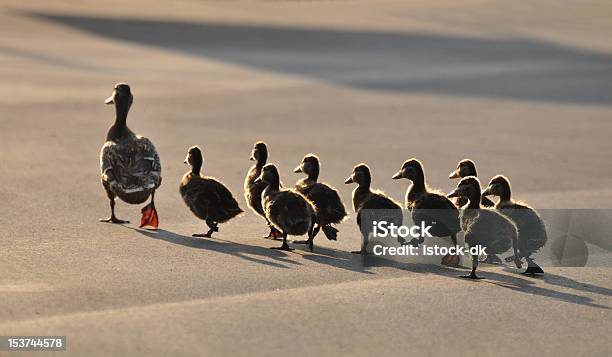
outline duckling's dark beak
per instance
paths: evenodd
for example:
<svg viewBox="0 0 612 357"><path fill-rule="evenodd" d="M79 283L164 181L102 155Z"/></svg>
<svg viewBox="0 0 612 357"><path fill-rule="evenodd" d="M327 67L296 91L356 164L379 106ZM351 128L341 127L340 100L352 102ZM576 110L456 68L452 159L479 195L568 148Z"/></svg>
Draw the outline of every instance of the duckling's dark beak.
<svg viewBox="0 0 612 357"><path fill-rule="evenodd" d="M185 163L183 164L189 164L188 157L186 157L183 162Z"/></svg>
<svg viewBox="0 0 612 357"><path fill-rule="evenodd" d="M399 171L392 176L392 179L401 179L403 177L402 172L401 170Z"/></svg>
<svg viewBox="0 0 612 357"><path fill-rule="evenodd" d="M105 104L114 104L114 95L111 95L110 97L105 100Z"/></svg>
<svg viewBox="0 0 612 357"><path fill-rule="evenodd" d="M353 178L350 176L343 182L346 184L350 184L354 182Z"/></svg>
<svg viewBox="0 0 612 357"><path fill-rule="evenodd" d="M454 171L449 174L449 179L455 179L460 177L459 175L459 171L458 169Z"/></svg>
<svg viewBox="0 0 612 357"><path fill-rule="evenodd" d="M252 156L248 159L251 161L256 161L256 159Z"/></svg>
<svg viewBox="0 0 612 357"><path fill-rule="evenodd" d="M484 196L488 196L492 195L491 188L491 186L489 186L481 192L481 195Z"/></svg>
<svg viewBox="0 0 612 357"><path fill-rule="evenodd" d="M458 189L456 189L451 192L447 194L447 196L448 198L459 197L461 196Z"/></svg>
<svg viewBox="0 0 612 357"><path fill-rule="evenodd" d="M293 171L294 173L298 173L302 172L301 166L296 167Z"/></svg>

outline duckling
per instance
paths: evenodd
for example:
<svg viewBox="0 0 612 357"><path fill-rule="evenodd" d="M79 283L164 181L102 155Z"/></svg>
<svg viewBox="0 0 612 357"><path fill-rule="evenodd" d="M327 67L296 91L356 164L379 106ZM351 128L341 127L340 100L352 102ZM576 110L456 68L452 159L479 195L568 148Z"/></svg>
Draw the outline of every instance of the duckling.
<svg viewBox="0 0 612 357"><path fill-rule="evenodd" d="M313 237L312 235L314 223L316 221L315 208L312 202L300 193L292 189L284 189L280 187L280 180L277 167L272 164L267 164L262 168L262 172L260 176L255 182L263 182L267 185L262 194L262 206L266 217L282 234L283 242L281 246L272 248L281 250L292 251L287 242L287 235L299 236L308 233L308 243L310 251L313 251Z"/></svg>
<svg viewBox="0 0 612 357"><path fill-rule="evenodd" d="M352 195L353 209L357 214L356 221L363 236L362 245L361 250L350 252L356 254L366 254L367 241L371 232L373 225L373 221L386 221L394 224L398 226L403 223L403 215L401 205L381 191L371 189L371 180L372 180L370 168L366 164L362 163L354 167L351 175L345 180L345 184L357 183L357 187L353 190ZM367 220L367 222L362 221Z"/></svg>
<svg viewBox="0 0 612 357"><path fill-rule="evenodd" d="M331 224L338 224L348 215L338 193L334 188L324 183L317 182L320 170L319 158L313 154L307 154L303 159L300 165L293 170L296 173L304 172L308 176L298 181L296 185L296 190L304 195L315 204L317 220L313 233L313 240L321 228L329 240L337 240L337 229ZM305 241L294 241L294 243L305 243Z"/></svg>
<svg viewBox="0 0 612 357"><path fill-rule="evenodd" d="M516 253L517 229L514 223L505 216L494 210L489 208L485 208L481 206L481 194L480 181L475 177L470 176L462 178L455 190L447 195L451 198L462 196L468 199L468 204L462 207L460 216L461 226L465 234L465 241L471 248L480 245L486 249L486 254L500 254L513 247ZM476 275L476 271L478 264L478 255L472 255L472 269L470 274L462 277L472 279L481 279ZM520 267L520 262L515 261L519 267Z"/></svg>
<svg viewBox="0 0 612 357"><path fill-rule="evenodd" d="M116 113L115 123L110 128L100 154L101 181L110 202L111 216L99 221L120 224L130 222L125 220L118 219L115 214L115 202L116 196L128 204L141 204L151 197L151 202L141 210L142 214L140 227L149 226L157 229L159 222L154 202L155 190L160 187L162 180L160 158L152 142L147 138L134 134L126 125L127 116L133 102L133 97L129 84L119 83L114 86L113 94L104 102L108 104L114 104Z"/></svg>
<svg viewBox="0 0 612 357"><path fill-rule="evenodd" d="M400 170L392 176L392 179L397 179L406 178L413 182L408 189L406 195L406 208L411 210L414 223L426 222L426 224L432 226L430 232L433 236L442 237L450 237L454 246L457 246L457 234L461 230L459 220L459 212L456 206L445 195L438 191L432 189L427 186L423 166L419 160L412 158L404 162ZM453 255L447 254L441 261L442 265L457 266L460 261L459 255ZM417 239L413 238L409 243L417 246L424 241L424 238Z"/></svg>
<svg viewBox="0 0 612 357"><path fill-rule="evenodd" d="M266 143L262 141L259 141L254 144L250 160L256 162L249 170L245 179L244 184L245 197L247 204L253 211L266 219L266 221L270 229L268 236L265 236L266 239L276 239L281 237L281 232L276 229L266 218L261 202L261 195L266 186L265 182L254 182L261 175L261 171L264 165L266 164L269 152Z"/></svg>
<svg viewBox="0 0 612 357"><path fill-rule="evenodd" d="M482 193L482 195L494 195L500 198L499 202L494 206L516 224L518 231L518 256L512 256L505 259L509 262L517 258L520 260L524 257L529 265L523 274L532 275L545 273L541 267L537 265L531 257L532 254L536 252L546 244L548 238L545 226L541 218L535 210L524 202L513 200L511 196L511 185L508 179L502 175L496 175L489 183L487 187Z"/></svg>
<svg viewBox="0 0 612 357"><path fill-rule="evenodd" d="M191 211L199 218L205 221L209 229L205 234L193 234L192 237L212 237L213 232L219 232L218 224L226 222L243 212L227 187L216 179L212 177L202 177L200 173L203 162L203 158L201 150L198 146L192 146L189 150L184 163L191 165L192 169L185 174L182 179L179 187L179 191L184 201Z"/></svg>
<svg viewBox="0 0 612 357"><path fill-rule="evenodd" d="M466 177L471 176L477 177L477 170L474 161L467 159L462 159L457 165L456 169L449 174L449 179L453 179ZM467 199L463 197L459 197L454 200L455 205L459 208L463 206L467 203ZM496 204L485 196L482 196L482 202L481 202L484 207L492 207Z"/></svg>

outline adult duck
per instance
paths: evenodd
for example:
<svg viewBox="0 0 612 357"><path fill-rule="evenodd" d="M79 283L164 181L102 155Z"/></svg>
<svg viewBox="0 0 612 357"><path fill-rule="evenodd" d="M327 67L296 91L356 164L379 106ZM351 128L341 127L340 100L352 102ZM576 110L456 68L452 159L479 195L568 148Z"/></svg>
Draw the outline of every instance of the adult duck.
<svg viewBox="0 0 612 357"><path fill-rule="evenodd" d="M265 219L270 229L269 234L263 238L272 239L280 238L282 235L266 218L261 202L261 194L267 185L263 181L255 182L256 180L261 174L262 169L267 161L269 153L266 143L262 141L259 141L254 144L251 155L250 160L256 163L249 169L244 182L245 199L249 207L256 213Z"/></svg>
<svg viewBox="0 0 612 357"><path fill-rule="evenodd" d="M352 196L353 210L357 213L356 221L362 235L362 242L360 250L350 252L357 254L367 254L367 246L370 233L372 233L374 221L385 221L400 226L403 222L403 215L401 205L381 191L371 189L372 178L370 169L368 165L363 163L355 166L350 176L345 180L345 184L357 183L357 187L352 191Z"/></svg>
<svg viewBox="0 0 612 357"><path fill-rule="evenodd" d="M462 178L466 177L471 176L477 177L477 170L474 161L467 159L462 159L457 165L456 169L449 174L449 179L453 179ZM459 208L463 206L467 203L467 199L463 197L458 197L454 199L455 205ZM496 204L485 196L482 196L482 200L481 204L485 207L492 207Z"/></svg>
<svg viewBox="0 0 612 357"><path fill-rule="evenodd" d="M548 238L544 223L541 218L535 210L527 204L521 201L514 200L512 197L512 191L510 182L504 175L496 175L489 183L487 187L483 190L482 195L493 195L499 197L499 201L495 206L495 208L512 220L516 225L518 229L518 260L525 258L528 264L526 271L522 273L527 275L544 274L542 268L535 263L531 256L546 244ZM507 263L517 259L517 255L506 258Z"/></svg>
<svg viewBox="0 0 612 357"><path fill-rule="evenodd" d="M161 166L159 156L152 142L147 138L134 134L127 126L126 122L128 113L134 100L129 85L122 83L117 83L114 88L112 95L104 103L109 104L115 104L116 118L114 123L110 128L100 154L101 176L101 181L110 202L111 213L110 217L99 221L114 223L130 223L128 221L117 218L115 212L115 202L116 196L128 204L141 204L151 197L150 203L143 208L140 227L149 226L157 228L159 223L154 201L155 190L161 185Z"/></svg>
<svg viewBox="0 0 612 357"><path fill-rule="evenodd" d="M316 212L317 222L314 228L313 235L313 240L318 233L322 229L324 233L329 240L336 240L338 230L333 225L341 222L348 215L338 192L332 187L327 184L318 181L320 170L320 165L319 158L313 154L309 154L303 157L301 164L294 169L294 173L304 173L308 176L296 182L296 190L304 195L315 204ZM305 241L294 241L294 243L305 243Z"/></svg>
<svg viewBox="0 0 612 357"><path fill-rule="evenodd" d="M465 242L472 248L480 246L485 248L487 256L499 254L503 253L512 247L517 255L517 229L514 223L509 219L494 209L486 208L481 205L481 188L479 180L476 177L470 176L460 180L455 190L448 194L448 197L454 198L459 196L467 198L468 202L461 210L460 219L461 223L461 227L465 234ZM479 262L477 254L472 254L472 269L470 274L461 277L472 279L481 279L476 274L476 270ZM518 267L520 267L520 261L514 260Z"/></svg>
<svg viewBox="0 0 612 357"><path fill-rule="evenodd" d="M256 182L263 182L267 185L262 194L262 206L266 217L282 234L283 242L281 246L272 248L276 249L289 251L293 250L287 243L287 235L300 236L308 233L308 241L309 249L313 251L313 239L312 234L314 223L316 219L315 210L313 203L300 193L292 189L285 189L280 187L280 180L277 167L272 164L267 164L262 168L262 172Z"/></svg>
<svg viewBox="0 0 612 357"><path fill-rule="evenodd" d="M218 224L226 222L243 212L227 187L215 178L207 176L201 176L201 169L203 162L203 156L201 150L198 146L192 146L189 150L184 163L191 165L191 170L186 173L183 177L180 184L179 191L184 201L195 216L205 221L209 229L205 234L193 234L192 237L211 237L214 232L219 232Z"/></svg>
<svg viewBox="0 0 612 357"><path fill-rule="evenodd" d="M407 190L405 201L406 208L411 210L414 223L419 225L422 221L427 225L432 226L429 234L439 237L450 237L454 246L457 247L457 234L461 231L459 220L459 212L455 204L439 191L432 189L426 184L425 173L423 166L419 160L412 158L404 162L399 171L392 176L392 179L400 179L404 178L410 180L412 183ZM452 266L457 266L460 261L459 255L454 255L448 254L442 258L441 264ZM413 238L409 243L417 246L425 240L422 236L420 239Z"/></svg>

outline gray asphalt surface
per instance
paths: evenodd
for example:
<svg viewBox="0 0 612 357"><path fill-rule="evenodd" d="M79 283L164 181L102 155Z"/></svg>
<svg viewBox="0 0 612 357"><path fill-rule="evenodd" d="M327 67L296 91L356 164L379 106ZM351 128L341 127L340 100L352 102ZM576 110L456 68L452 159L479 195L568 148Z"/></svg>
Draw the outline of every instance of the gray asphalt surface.
<svg viewBox="0 0 612 357"><path fill-rule="evenodd" d="M261 238L267 232L264 222L250 211L221 227L216 239L194 239L189 236L205 228L187 209L178 194L179 179L187 169L182 163L188 146L198 144L204 149L204 173L224 180L246 209L241 190L254 141L266 140L286 186L300 178L291 172L305 153L314 152L323 159L321 179L337 187L348 206L352 187L341 184L356 163L367 162L372 168L375 186L401 201L408 183L389 179L405 159L416 156L424 162L430 185L447 192L457 184L446 177L460 159L468 156L476 161L483 181L500 172L511 178L516 196L540 208L612 208L612 168L609 164L612 103L612 25L609 21L612 8L608 2L538 1L520 5L493 1L435 2L386 1L276 2L119 2L89 3L4 1L0 6L0 220L0 335L68 335L68 355L303 355L610 356L612 285L609 265L581 267L547 267L544 278L525 278L510 268L487 266L481 272L488 279L475 283L456 278L466 270L439 267L436 259L399 264L377 261L364 267L360 258L347 253L361 244L353 215L341 226L337 243L318 237L314 254L301 249L289 254L268 249L278 244ZM123 226L97 223L108 214L108 202L99 181L98 153L115 113L102 103L118 81L130 82L135 98L127 125L155 142L162 159L164 181L155 199L162 224L157 232L137 229L140 207L118 203L117 215L134 223Z"/></svg>

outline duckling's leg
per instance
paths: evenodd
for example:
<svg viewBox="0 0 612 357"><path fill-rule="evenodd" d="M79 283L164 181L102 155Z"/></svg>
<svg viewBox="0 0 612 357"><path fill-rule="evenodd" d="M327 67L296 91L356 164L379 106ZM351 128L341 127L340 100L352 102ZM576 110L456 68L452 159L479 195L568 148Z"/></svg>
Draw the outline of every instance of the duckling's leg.
<svg viewBox="0 0 612 357"><path fill-rule="evenodd" d="M361 249L359 250L349 252L352 254L361 254L363 258L362 257L362 261L364 260L366 255L368 255L367 249L369 234L371 233L362 231Z"/></svg>
<svg viewBox="0 0 612 357"><path fill-rule="evenodd" d="M101 222L120 224L126 223L130 223L129 221L125 220L118 219L115 215L115 195L113 194L108 190L107 191L107 195L110 201L111 215L109 218L98 220Z"/></svg>
<svg viewBox="0 0 612 357"><path fill-rule="evenodd" d="M527 270L521 274L525 275L529 275L534 276L537 274L544 274L544 272L541 267L534 262L530 257L526 257L526 258L528 265Z"/></svg>
<svg viewBox="0 0 612 357"><path fill-rule="evenodd" d="M191 236L196 237L200 237L211 238L213 233L214 232L218 232L219 230L217 223L209 220L206 220L206 223L209 228L209 230L204 234L194 234Z"/></svg>
<svg viewBox="0 0 612 357"><path fill-rule="evenodd" d="M309 231L309 238L305 240L294 240L293 243L296 244L307 244L311 245L314 238L317 235L321 228L321 226L317 224L312 230L312 232Z"/></svg>
<svg viewBox="0 0 612 357"><path fill-rule="evenodd" d="M481 279L485 279L476 275L476 271L478 264L478 256L476 255L472 255L472 269L470 274L461 276L461 278L472 279L476 280Z"/></svg>
<svg viewBox="0 0 612 357"><path fill-rule="evenodd" d="M317 230L315 234L314 225L314 223L313 223L310 228L308 232L308 237L309 235L308 243L309 249L312 253L314 248L313 242L314 238L320 227L321 226L317 225Z"/></svg>
<svg viewBox="0 0 612 357"><path fill-rule="evenodd" d="M279 250L292 251L295 249L291 248L290 248L287 242L287 234L286 232L282 232L283 242L281 246L279 247L272 247L271 249Z"/></svg>
<svg viewBox="0 0 612 357"><path fill-rule="evenodd" d="M142 208L141 213L142 213L141 222L139 227L141 228L145 226L150 226L153 228L157 229L159 224L158 215L155 207L154 200L155 190L151 194L151 201L149 204Z"/></svg>

